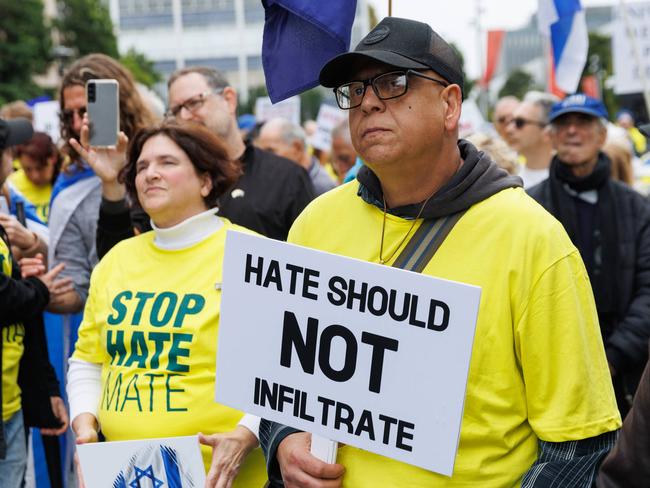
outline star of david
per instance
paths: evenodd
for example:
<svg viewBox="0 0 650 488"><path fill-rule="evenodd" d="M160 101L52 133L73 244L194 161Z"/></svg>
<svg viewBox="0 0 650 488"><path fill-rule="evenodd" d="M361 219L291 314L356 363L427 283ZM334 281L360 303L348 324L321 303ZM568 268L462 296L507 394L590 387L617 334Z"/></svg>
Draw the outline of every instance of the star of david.
<svg viewBox="0 0 650 488"><path fill-rule="evenodd" d="M148 478L152 480L153 488L157 488L161 487L164 483L162 480L158 479L154 476L152 465L150 465L145 469L143 470L135 466L135 471L136 475L135 479L128 484L132 488L141 488L140 479L144 478Z"/></svg>

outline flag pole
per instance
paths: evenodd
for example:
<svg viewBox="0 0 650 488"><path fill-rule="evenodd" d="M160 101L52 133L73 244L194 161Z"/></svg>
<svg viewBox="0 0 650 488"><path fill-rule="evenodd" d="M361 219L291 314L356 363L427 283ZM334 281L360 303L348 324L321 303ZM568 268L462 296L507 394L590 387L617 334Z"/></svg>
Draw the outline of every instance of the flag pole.
<svg viewBox="0 0 650 488"><path fill-rule="evenodd" d="M632 46L633 54L636 63L639 69L646 109L648 116L650 116L650 90L646 73L646 65L642 62L636 37L632 31L626 7L624 0L620 0L620 7L622 11L626 33Z"/></svg>
<svg viewBox="0 0 650 488"><path fill-rule="evenodd" d="M392 0L388 0L388 16L391 17L392 15Z"/></svg>

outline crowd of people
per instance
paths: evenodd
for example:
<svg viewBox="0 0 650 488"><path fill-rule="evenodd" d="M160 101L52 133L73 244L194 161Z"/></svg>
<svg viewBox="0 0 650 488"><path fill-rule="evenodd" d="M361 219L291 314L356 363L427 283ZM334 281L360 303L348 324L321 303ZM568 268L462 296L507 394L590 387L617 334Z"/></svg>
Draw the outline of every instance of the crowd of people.
<svg viewBox="0 0 650 488"><path fill-rule="evenodd" d="M352 51L333 58L320 70L320 84L333 89L337 104L348 116L333 132L330 153L310 147L311 122L302 127L282 118L239 125L237 91L219 71L201 66L183 68L169 76L167 111L161 116L122 64L104 55L93 54L77 59L65 72L59 89L61 140L32 130L30 107L17 100L0 109L0 323L2 327L0 465L1 486L22 487L26 466L25 426L38 427L45 436L58 436L71 427L77 444L199 434L209 486L270 487L403 486L641 487L650 485L650 375L646 368L650 335L650 202L634 188L634 162L647 148L630 112L620 112L613 124L603 103L579 92L562 99L540 91L498 100L493 111L493 132L458 139L464 84L461 61L452 47L425 23L386 17ZM417 272L481 287L482 292L454 473L447 477L349 446L340 446L335 465L310 455L311 435L213 402L221 284L226 231L235 229L388 266L403 266L399 257L413 237L437 221L446 229ZM90 79L118 80L120 130L114 147L91 147L85 85ZM65 378L58 379L48 359L43 311L59 314L83 314ZM83 487L83 474L77 466L76 481Z"/></svg>

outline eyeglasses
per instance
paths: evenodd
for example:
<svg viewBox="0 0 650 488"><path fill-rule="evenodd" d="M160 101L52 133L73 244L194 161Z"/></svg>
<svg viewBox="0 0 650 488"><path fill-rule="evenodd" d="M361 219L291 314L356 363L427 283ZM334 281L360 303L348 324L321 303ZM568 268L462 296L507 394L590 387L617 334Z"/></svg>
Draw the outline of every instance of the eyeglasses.
<svg viewBox="0 0 650 488"><path fill-rule="evenodd" d="M220 89L212 90L208 90L200 94L190 98L178 105L169 109L165 114L166 117L177 117L184 107L188 112L193 113L200 109L203 105L207 99L209 95L214 94L220 94L224 91L224 87Z"/></svg>
<svg viewBox="0 0 650 488"><path fill-rule="evenodd" d="M525 119L521 117L516 117L512 119L511 119L509 123L513 123L517 129L521 129L525 127L525 125L531 124L532 125L536 125L540 127L544 127L548 124L538 121L536 121Z"/></svg>
<svg viewBox="0 0 650 488"><path fill-rule="evenodd" d="M353 81L342 85L334 89L335 94L338 106L342 109L347 110L360 106L364 96L367 86L372 86L374 92L379 99L383 100L387 100L399 97L405 94L408 89L408 75L412 75L432 81L439 84L444 87L449 86L449 83L425 75L417 71L410 70L385 73L366 80Z"/></svg>
<svg viewBox="0 0 650 488"><path fill-rule="evenodd" d="M79 118L83 118L87 111L87 107L81 107L76 109L65 109L60 112L60 117L63 122L71 122L74 118L75 112Z"/></svg>

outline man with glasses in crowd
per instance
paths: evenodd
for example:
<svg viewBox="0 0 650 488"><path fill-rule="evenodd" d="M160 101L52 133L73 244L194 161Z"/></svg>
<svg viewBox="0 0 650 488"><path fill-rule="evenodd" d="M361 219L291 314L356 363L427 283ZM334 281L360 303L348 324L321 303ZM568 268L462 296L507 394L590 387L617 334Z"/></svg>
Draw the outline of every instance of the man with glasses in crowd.
<svg viewBox="0 0 650 488"><path fill-rule="evenodd" d="M510 140L510 146L520 154L525 160L518 174L523 180L524 188L528 188L541 182L548 177L548 170L553 154L553 148L547 128L549 115L551 108L558 100L554 95L538 92L529 92L513 112L513 117L507 125L507 133Z"/></svg>
<svg viewBox="0 0 650 488"><path fill-rule="evenodd" d="M650 337L650 209L646 199L626 185L611 178L611 162L602 150L607 134L608 113L602 102L582 94L573 95L554 105L550 117L552 142L557 152L551 163L549 178L528 192L561 222L582 256L592 285L600 324L619 409L623 417L628 411L648 356L648 341Z"/></svg>
<svg viewBox="0 0 650 488"><path fill-rule="evenodd" d="M292 223L305 206L314 198L314 189L306 171L288 160L245 143L238 128L236 116L237 94L222 74L213 69L204 67L190 67L173 72L168 82L169 99L167 116L180 121L189 121L203 124L221 138L231 158L240 164L243 174L235 185L220 199L219 214L238 224L275 239L285 240ZM101 206L97 233L98 249L105 253L116 243L133 234L131 219L125 200L109 202L104 200Z"/></svg>
<svg viewBox="0 0 650 488"><path fill-rule="evenodd" d="M499 99L495 105L492 119L493 125L496 131L501 138L510 145L511 143L510 137L507 131L507 128L513 116L513 112L520 103L519 99L513 96L506 96Z"/></svg>
<svg viewBox="0 0 650 488"><path fill-rule="evenodd" d="M441 222L442 241L422 273L482 287L482 293L468 378L459 446L453 476L447 477L348 446L338 448L338 464L326 464L309 454L310 434L264 420L260 426L260 441L265 451L272 486L299 487L455 486L591 487L596 465L613 444L620 421L614 398L591 292L582 260L559 223L523 192L519 178L510 177L487 156L458 136L463 84L461 62L454 50L426 24L406 19L386 18L359 43L355 50L332 59L321 70L320 83L334 88L340 108L349 110L351 140L365 163L354 182L334 189L309 205L293 225L288 242L393 266L412 236L420 236L421 223Z"/></svg>

